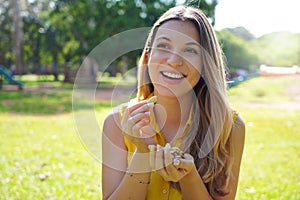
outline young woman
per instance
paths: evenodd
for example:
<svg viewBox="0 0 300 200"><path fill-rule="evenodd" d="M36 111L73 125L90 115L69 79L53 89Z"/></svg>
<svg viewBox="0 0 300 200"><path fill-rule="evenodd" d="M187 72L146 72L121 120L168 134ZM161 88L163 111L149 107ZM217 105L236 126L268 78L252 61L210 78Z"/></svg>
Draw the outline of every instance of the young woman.
<svg viewBox="0 0 300 200"><path fill-rule="evenodd" d="M103 199L155 199L234 199L236 195L241 159L244 146L245 128L242 120L235 111L231 109L226 96L227 88L221 50L212 27L203 13L195 8L179 6L170 9L160 17L151 30L139 63L138 87L137 98L125 105L121 105L117 111L108 115L104 123L102 144L103 144L102 187Z"/></svg>

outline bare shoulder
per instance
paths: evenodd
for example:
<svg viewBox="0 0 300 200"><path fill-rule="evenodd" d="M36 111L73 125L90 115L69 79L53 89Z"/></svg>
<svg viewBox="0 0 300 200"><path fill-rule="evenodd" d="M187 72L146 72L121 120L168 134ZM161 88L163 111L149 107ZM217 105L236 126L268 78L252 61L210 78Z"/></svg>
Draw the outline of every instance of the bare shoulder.
<svg viewBox="0 0 300 200"><path fill-rule="evenodd" d="M246 130L245 129L245 124L240 114L234 122L232 129L232 139L234 150L239 152L239 154L242 154L244 146Z"/></svg>
<svg viewBox="0 0 300 200"><path fill-rule="evenodd" d="M125 147L124 142L123 134L122 133L120 120L119 113L114 111L111 111L105 118L103 126L103 137L104 141L107 139L114 144L120 147Z"/></svg>

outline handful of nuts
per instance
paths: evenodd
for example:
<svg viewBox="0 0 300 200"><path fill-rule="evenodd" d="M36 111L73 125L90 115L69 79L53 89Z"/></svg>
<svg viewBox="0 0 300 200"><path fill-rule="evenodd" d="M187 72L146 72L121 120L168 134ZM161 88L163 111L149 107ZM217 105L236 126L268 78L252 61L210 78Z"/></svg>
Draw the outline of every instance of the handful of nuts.
<svg viewBox="0 0 300 200"><path fill-rule="evenodd" d="M177 147L171 147L171 146L168 142L163 148L164 150L168 150L171 153L172 157L172 161L173 165L177 166L179 165L181 161L180 160L185 158L184 156L184 152L180 149ZM156 150L155 145L149 145L149 147L148 147L151 153L152 152Z"/></svg>
<svg viewBox="0 0 300 200"><path fill-rule="evenodd" d="M177 147L170 147L172 146L168 143L167 143L164 148L170 149L169 150L173 157L173 164L177 166L180 164L180 159L183 158L184 158L184 152Z"/></svg>

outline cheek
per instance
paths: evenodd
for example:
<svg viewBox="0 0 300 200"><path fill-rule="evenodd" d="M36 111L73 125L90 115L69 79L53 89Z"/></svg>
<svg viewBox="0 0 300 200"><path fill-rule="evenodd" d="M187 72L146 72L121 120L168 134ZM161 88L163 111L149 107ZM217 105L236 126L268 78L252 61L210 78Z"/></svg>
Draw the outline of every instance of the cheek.
<svg viewBox="0 0 300 200"><path fill-rule="evenodd" d="M148 65L148 71L150 78L152 73L153 76L153 74L157 74L158 72L157 70L159 66L163 59L162 60L162 56L157 53L152 53L150 57L149 58L147 65Z"/></svg>
<svg viewBox="0 0 300 200"><path fill-rule="evenodd" d="M158 76L158 71L155 69L157 69L157 65L155 63L149 62L148 65L148 73L150 80L152 83L156 81L156 79Z"/></svg>
<svg viewBox="0 0 300 200"><path fill-rule="evenodd" d="M191 84L193 87L199 82L200 78L200 74L198 73L194 75L191 81Z"/></svg>
<svg viewBox="0 0 300 200"><path fill-rule="evenodd" d="M201 75L199 70L192 67L190 71L191 76L189 77L189 81L190 83L193 87L199 82Z"/></svg>
<svg viewBox="0 0 300 200"><path fill-rule="evenodd" d="M202 64L201 59L197 57L193 57L185 60L189 63L189 67L193 69L190 70L193 71L195 73L199 73L201 72Z"/></svg>
<svg viewBox="0 0 300 200"><path fill-rule="evenodd" d="M153 50L150 54L149 58L148 63L150 62L155 64L156 63L160 63L167 60L167 59L170 55L169 52L163 51Z"/></svg>

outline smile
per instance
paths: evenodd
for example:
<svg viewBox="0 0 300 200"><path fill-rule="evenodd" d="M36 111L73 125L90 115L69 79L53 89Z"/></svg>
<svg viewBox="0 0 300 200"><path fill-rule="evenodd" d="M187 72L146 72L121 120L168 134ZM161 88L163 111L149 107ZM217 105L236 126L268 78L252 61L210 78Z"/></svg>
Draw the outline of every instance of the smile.
<svg viewBox="0 0 300 200"><path fill-rule="evenodd" d="M165 77L172 79L179 79L177 80L185 78L185 76L179 73L165 72L161 72L161 74Z"/></svg>

